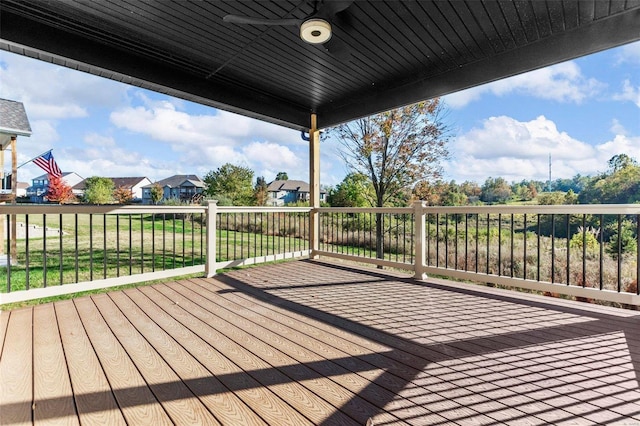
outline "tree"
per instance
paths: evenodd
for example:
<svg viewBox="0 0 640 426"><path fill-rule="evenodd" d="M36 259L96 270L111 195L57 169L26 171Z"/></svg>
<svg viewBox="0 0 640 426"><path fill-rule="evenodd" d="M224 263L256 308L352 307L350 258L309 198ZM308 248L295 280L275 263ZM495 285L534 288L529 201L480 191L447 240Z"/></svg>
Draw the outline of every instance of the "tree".
<svg viewBox="0 0 640 426"><path fill-rule="evenodd" d="M506 202L512 195L511 187L504 178L500 177L496 178L488 177L482 187L482 192L480 198L483 201L487 203L497 203Z"/></svg>
<svg viewBox="0 0 640 426"><path fill-rule="evenodd" d="M638 167L636 160L626 154L619 154L614 156L608 160L609 172L612 174L629 166Z"/></svg>
<svg viewBox="0 0 640 426"><path fill-rule="evenodd" d="M612 204L623 204L640 202L640 165L632 158L624 154L613 156L608 162L609 166L608 172L592 178L585 186L578 196L579 202L585 204L593 203Z"/></svg>
<svg viewBox="0 0 640 426"><path fill-rule="evenodd" d="M76 201L76 197L73 193L72 188L59 176L49 175L48 178L49 182L49 186L47 192L45 196L48 201L54 203L63 204L70 203Z"/></svg>
<svg viewBox="0 0 640 426"><path fill-rule="evenodd" d="M343 180L343 181L334 188L328 191L328 203L333 207L365 207L373 205L375 197L372 185L366 175L359 173L349 173Z"/></svg>
<svg viewBox="0 0 640 426"><path fill-rule="evenodd" d="M113 202L114 183L110 178L94 176L86 179L85 182L85 193L84 197L86 202L92 204L108 204Z"/></svg>
<svg viewBox="0 0 640 426"><path fill-rule="evenodd" d="M252 205L254 197L253 177L254 173L252 170L246 167L238 166L227 163L214 171L210 171L203 179L205 183L206 187L205 193L212 198L219 197L225 197L231 201L233 205L242 206Z"/></svg>
<svg viewBox="0 0 640 426"><path fill-rule="evenodd" d="M443 104L437 98L371 116L340 125L332 129L331 133L337 137L341 145L341 156L351 171L368 176L374 189L376 207L382 207L391 203L403 195L419 181L439 178L441 171L440 161L448 157L447 144L450 130L443 120L444 110ZM383 258L382 215L376 214L376 249L378 258Z"/></svg>
<svg viewBox="0 0 640 426"><path fill-rule="evenodd" d="M114 200L119 204L126 204L130 203L133 199L133 191L129 187L120 186L114 190L113 195Z"/></svg>
<svg viewBox="0 0 640 426"><path fill-rule="evenodd" d="M150 192L150 197L153 204L156 205L162 200L164 196L164 192L162 187L157 183L156 183L151 187Z"/></svg>
<svg viewBox="0 0 640 426"><path fill-rule="evenodd" d="M267 192L268 186L264 176L260 176L256 178L256 183L254 188L254 192L255 204L258 206L265 206L267 202L268 196L268 190Z"/></svg>
<svg viewBox="0 0 640 426"><path fill-rule="evenodd" d="M287 173L285 172L278 172L276 176L275 180L287 180L289 179Z"/></svg>

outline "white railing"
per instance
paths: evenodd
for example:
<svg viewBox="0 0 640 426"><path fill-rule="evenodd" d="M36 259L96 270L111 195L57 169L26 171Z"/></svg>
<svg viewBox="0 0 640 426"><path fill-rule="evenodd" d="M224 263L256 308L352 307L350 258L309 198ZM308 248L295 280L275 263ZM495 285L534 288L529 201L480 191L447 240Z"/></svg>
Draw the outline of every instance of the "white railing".
<svg viewBox="0 0 640 426"><path fill-rule="evenodd" d="M4 303L196 273L212 277L219 269L306 256L325 256L414 271L415 279L424 279L429 275L528 289L551 294L640 306L638 283L640 256L638 252L640 205L428 207L419 202L408 208L367 208L221 207L210 201L207 206L54 206L0 205L0 216L5 225L4 239L0 243L6 256L13 251L17 257L0 271L7 280L0 296L0 303ZM317 233L312 233L311 214L319 216ZM27 238L11 238L19 225Z"/></svg>

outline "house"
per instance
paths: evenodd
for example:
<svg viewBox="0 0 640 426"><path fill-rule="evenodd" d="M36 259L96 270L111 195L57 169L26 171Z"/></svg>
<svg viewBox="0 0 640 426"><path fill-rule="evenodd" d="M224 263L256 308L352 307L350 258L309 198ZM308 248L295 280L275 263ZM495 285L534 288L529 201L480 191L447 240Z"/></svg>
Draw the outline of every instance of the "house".
<svg viewBox="0 0 640 426"><path fill-rule="evenodd" d="M146 177L112 177L111 180L113 181L115 189L120 188L125 188L131 190L133 197L133 201L139 202L142 201L143 191L143 187L151 184L152 183L150 179ZM86 180L84 180L73 187L74 194L81 196L83 196L86 189Z"/></svg>
<svg viewBox="0 0 640 426"><path fill-rule="evenodd" d="M31 186L26 189L26 195L32 203L41 203L45 202L44 197L49 187L49 180L47 174L44 174L34 178L33 177ZM62 175L62 179L65 183L73 188L76 185L84 179L74 172L64 172ZM78 196L80 194L74 189L74 195Z"/></svg>
<svg viewBox="0 0 640 426"><path fill-rule="evenodd" d="M282 206L289 203L301 202L308 202L310 198L310 193L309 184L303 181L297 180L275 180L268 185L267 192L268 192L267 205L272 206ZM321 202L325 201L326 195L326 191L320 191L320 200Z"/></svg>
<svg viewBox="0 0 640 426"><path fill-rule="evenodd" d="M163 196L162 201L174 199L186 202L191 201L199 194L203 193L205 186L204 182L197 175L175 175L170 177L142 187L142 204L153 204L151 194L151 190L155 185L159 185L163 190Z"/></svg>

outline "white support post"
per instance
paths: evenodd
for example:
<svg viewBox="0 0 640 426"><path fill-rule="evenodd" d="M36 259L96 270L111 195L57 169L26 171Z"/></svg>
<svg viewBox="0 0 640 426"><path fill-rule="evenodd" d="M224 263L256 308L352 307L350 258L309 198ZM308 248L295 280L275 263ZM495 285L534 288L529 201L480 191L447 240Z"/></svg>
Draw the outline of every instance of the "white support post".
<svg viewBox="0 0 640 426"><path fill-rule="evenodd" d="M216 239L217 231L216 227L217 211L217 200L209 200L207 204L206 228L206 253L205 274L207 278L213 277L216 273Z"/></svg>
<svg viewBox="0 0 640 426"><path fill-rule="evenodd" d="M310 205L311 209L310 216L310 250L311 248L310 258L315 259L319 257L317 253L319 249L320 232L319 219L319 214L317 210L320 206L320 134L317 125L317 119L316 114L311 114L311 126L309 132L309 153L310 199Z"/></svg>
<svg viewBox="0 0 640 426"><path fill-rule="evenodd" d="M426 207L426 202L422 201L415 201L413 205L414 210L415 232L414 238L415 244L414 276L415 280L423 280L427 279L427 275L425 271L426 247L426 216L423 209Z"/></svg>

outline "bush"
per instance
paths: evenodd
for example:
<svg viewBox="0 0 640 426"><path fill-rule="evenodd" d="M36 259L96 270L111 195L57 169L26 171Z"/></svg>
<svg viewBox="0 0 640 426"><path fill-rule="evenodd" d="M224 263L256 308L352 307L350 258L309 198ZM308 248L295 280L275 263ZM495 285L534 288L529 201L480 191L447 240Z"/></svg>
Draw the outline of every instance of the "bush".
<svg viewBox="0 0 640 426"><path fill-rule="evenodd" d="M569 244L570 248L582 251L583 249L583 244L586 245L586 252L590 254L599 252L600 244L597 237L598 231L592 229L594 228L590 228L583 232L580 228L571 238Z"/></svg>

